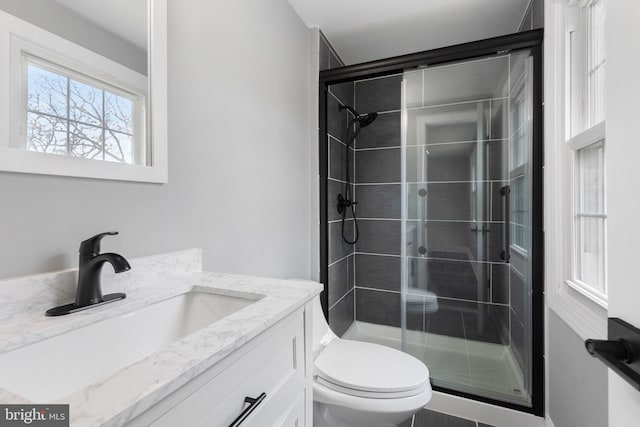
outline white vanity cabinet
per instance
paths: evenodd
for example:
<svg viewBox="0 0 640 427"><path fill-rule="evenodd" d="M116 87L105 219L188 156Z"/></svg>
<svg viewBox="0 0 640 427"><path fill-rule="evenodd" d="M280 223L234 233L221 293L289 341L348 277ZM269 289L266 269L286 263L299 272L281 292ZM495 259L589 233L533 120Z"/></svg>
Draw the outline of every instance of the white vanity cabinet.
<svg viewBox="0 0 640 427"><path fill-rule="evenodd" d="M311 311L312 305L308 303L263 332L132 421L127 425L162 427L191 426L228 427L251 404L245 403L245 398L258 398L262 393L266 395L244 420L234 425L240 427L312 427Z"/></svg>

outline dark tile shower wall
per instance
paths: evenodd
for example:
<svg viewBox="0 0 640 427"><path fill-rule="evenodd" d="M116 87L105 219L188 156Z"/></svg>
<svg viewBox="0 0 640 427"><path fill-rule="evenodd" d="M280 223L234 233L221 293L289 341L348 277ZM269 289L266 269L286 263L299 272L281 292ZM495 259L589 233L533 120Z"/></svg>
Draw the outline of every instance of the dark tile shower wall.
<svg viewBox="0 0 640 427"><path fill-rule="evenodd" d="M356 319L364 322L401 327L400 307L401 241L401 113L401 75L385 77L355 82L355 107L360 113L378 112L378 117L372 124L361 131L355 143L356 151L355 157L356 167L355 178L356 186L357 214L360 227L360 238L356 245L355 265L356 303ZM422 329L424 323L420 320L415 322L409 322L412 329Z"/></svg>
<svg viewBox="0 0 640 427"><path fill-rule="evenodd" d="M335 334L342 335L354 321L355 293L354 287L355 265L354 247L344 242L342 238L343 229L342 216L335 208L338 194L344 193L346 177L346 155L351 165L349 174L352 182L354 177L354 149L346 149L349 114L346 110L341 112L338 109L339 105L353 105L354 83L331 85L329 89L327 112L328 139L327 143L328 155L328 175L327 190L329 241L328 291L329 311L329 323ZM320 37L320 71L345 65L321 32ZM354 236L354 224L352 216L348 211L344 227L344 233L351 241Z"/></svg>
<svg viewBox="0 0 640 427"><path fill-rule="evenodd" d="M510 338L510 269L501 259L503 202L498 190L508 182L508 171L505 162L507 147L504 125L506 114L503 97L481 94L486 111L502 111L493 116L484 144L488 167L484 180L475 182L470 174L469 153L476 149L476 129L442 127L429 129L429 142L437 145L428 146L429 156L427 162L407 163L409 227L424 227L429 237L427 254L421 255L416 244L409 246L409 274L419 270L427 274L417 279L423 283L409 283L409 288L425 288L438 295L439 311L429 314L407 313L407 328L449 336L508 345ZM355 144L355 190L360 237L355 249L355 292L356 320L399 327L401 319L400 284L401 255L401 114L401 83L404 76L398 75L355 82L355 107L361 113L378 112L379 118L360 133ZM486 211L475 211L469 197L472 186L481 187L488 201ZM482 257L473 252L477 235L469 231L475 226L487 229L486 250ZM426 147L407 147L407 158L420 159ZM429 206L425 223L419 218L417 204L426 200ZM458 106L433 107L434 114L455 112ZM460 252L460 248L472 248L470 253ZM428 107L428 96L425 104L419 107Z"/></svg>

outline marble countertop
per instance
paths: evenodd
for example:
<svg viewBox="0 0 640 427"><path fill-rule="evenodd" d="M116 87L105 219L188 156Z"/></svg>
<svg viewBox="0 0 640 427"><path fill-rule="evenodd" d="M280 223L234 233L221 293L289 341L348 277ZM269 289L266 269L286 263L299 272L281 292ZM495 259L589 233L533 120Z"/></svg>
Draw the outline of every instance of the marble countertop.
<svg viewBox="0 0 640 427"><path fill-rule="evenodd" d="M125 300L66 316L54 318L46 317L39 311L16 314L0 323L0 354L101 320L129 312L192 290L198 290L238 297L259 298L256 302L188 336L108 377L53 402L31 402L3 388L0 378L0 403L59 403L70 404L71 426L121 426L139 415L264 331L315 297L323 289L320 283L301 280L284 280L206 272L190 271L174 276L156 277L152 286L129 289Z"/></svg>

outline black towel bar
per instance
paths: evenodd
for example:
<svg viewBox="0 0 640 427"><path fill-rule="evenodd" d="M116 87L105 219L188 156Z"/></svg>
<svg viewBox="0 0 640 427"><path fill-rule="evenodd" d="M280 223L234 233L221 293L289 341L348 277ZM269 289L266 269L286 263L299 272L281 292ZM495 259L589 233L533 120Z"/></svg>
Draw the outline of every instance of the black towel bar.
<svg viewBox="0 0 640 427"><path fill-rule="evenodd" d="M585 346L590 355L599 359L623 378L636 389L640 391L640 330L618 318L608 318L608 340L604 340L586 339Z"/></svg>

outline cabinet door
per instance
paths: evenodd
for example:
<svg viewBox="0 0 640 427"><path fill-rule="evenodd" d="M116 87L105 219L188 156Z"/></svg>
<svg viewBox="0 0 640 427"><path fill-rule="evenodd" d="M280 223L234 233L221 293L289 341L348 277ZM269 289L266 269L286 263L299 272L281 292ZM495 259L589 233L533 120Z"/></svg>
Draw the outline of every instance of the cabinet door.
<svg viewBox="0 0 640 427"><path fill-rule="evenodd" d="M304 425L305 414L304 407L304 398L302 395L292 406L289 411L284 417L281 423L276 425L278 427L303 427Z"/></svg>
<svg viewBox="0 0 640 427"><path fill-rule="evenodd" d="M299 396L305 394L304 359L304 343L303 314L299 311L276 325L262 336L263 341L242 357L153 422L153 427L174 427L180 425L188 426L227 427L247 406L244 402L245 397L258 397L262 392L266 393L266 397L241 426L272 426Z"/></svg>

